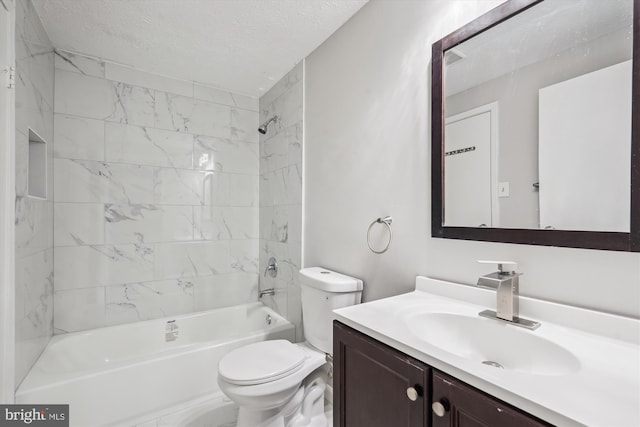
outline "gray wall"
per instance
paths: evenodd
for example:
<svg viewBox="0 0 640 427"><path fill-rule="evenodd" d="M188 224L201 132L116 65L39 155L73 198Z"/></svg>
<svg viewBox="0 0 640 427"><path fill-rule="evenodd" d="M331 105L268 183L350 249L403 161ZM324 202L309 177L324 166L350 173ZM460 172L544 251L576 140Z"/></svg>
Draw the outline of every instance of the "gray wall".
<svg viewBox="0 0 640 427"><path fill-rule="evenodd" d="M432 43L500 3L495 1L380 1L373 0L307 58L305 78L305 186L304 265L319 265L362 278L365 282L364 300L371 300L412 290L416 274L475 285L478 276L492 269L477 263L476 259L510 259L518 262L522 273L521 292L526 295L638 317L640 312L640 254L438 239L430 238L430 60ZM366 230L372 219L388 214L393 216L394 240L390 250L382 255L373 255L366 246Z"/></svg>
<svg viewBox="0 0 640 427"><path fill-rule="evenodd" d="M16 108L15 112L16 128L16 285L15 293L16 361L15 379L17 387L46 345L53 332L53 187L51 156L53 145L54 64L53 49L30 0L16 1ZM37 134L47 143L47 168L43 173L47 181L47 199L35 198L28 195L29 128Z"/></svg>
<svg viewBox="0 0 640 427"><path fill-rule="evenodd" d="M260 99L260 123L264 122L271 117L278 114L279 120L269 126L267 134L260 136L260 280L262 289L274 287L277 293L274 297L266 296L263 301L296 325L296 340L302 340L300 289L298 279L298 271L301 267L302 181L303 113L303 93L304 63L300 62L265 94ZM272 255L277 259L279 270L277 278L272 278L263 274Z"/></svg>

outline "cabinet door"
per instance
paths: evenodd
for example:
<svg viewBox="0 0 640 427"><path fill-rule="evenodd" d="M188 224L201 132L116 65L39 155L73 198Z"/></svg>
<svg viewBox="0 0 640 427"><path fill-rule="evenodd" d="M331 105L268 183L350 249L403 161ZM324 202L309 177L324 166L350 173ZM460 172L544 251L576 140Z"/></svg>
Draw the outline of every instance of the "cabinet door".
<svg viewBox="0 0 640 427"><path fill-rule="evenodd" d="M334 427L426 427L429 401L427 387L429 383L429 368L420 362L334 320L333 340L334 356ZM410 398L409 394L413 394L414 401Z"/></svg>
<svg viewBox="0 0 640 427"><path fill-rule="evenodd" d="M431 412L432 420L432 427L503 427L538 427L550 425L516 409L505 403L482 392L460 381L439 372L433 370L432 403L440 403L441 417L435 409Z"/></svg>

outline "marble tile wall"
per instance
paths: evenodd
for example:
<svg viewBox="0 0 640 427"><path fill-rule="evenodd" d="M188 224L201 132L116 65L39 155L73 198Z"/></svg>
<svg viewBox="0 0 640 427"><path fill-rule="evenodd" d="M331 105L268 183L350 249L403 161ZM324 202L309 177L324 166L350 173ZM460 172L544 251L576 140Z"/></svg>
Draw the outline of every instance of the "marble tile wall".
<svg viewBox="0 0 640 427"><path fill-rule="evenodd" d="M54 234L54 324L56 333L60 333L149 319L254 301L257 297L259 250L259 196L258 99L147 73L95 59L58 51L55 55Z"/></svg>
<svg viewBox="0 0 640 427"><path fill-rule="evenodd" d="M263 289L273 287L277 290L275 297L264 297L263 301L295 324L297 341L303 340L301 305L298 272L301 267L302 185L303 109L303 75L304 63L300 62L268 92L260 98L260 123L277 114L280 119L269 126L268 132L260 137L260 284ZM277 258L279 272L277 278L265 277L263 274L270 256Z"/></svg>
<svg viewBox="0 0 640 427"><path fill-rule="evenodd" d="M54 56L52 46L30 0L16 2L16 152L16 200L15 205L16 217L15 228L16 240L15 337L16 341L15 354L16 365L15 378L17 387L51 338L53 327L53 228L52 173L54 78ZM45 172L47 183L47 198L30 197L28 191L29 128L46 142L48 166Z"/></svg>

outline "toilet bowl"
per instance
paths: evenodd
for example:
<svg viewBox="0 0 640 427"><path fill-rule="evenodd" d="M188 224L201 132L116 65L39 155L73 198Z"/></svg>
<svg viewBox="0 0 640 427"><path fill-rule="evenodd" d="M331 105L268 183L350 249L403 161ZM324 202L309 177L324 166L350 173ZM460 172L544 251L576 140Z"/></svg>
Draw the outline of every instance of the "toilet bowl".
<svg viewBox="0 0 640 427"><path fill-rule="evenodd" d="M219 365L218 383L222 391L240 407L237 427L251 427L318 426L326 427L327 423L324 417L324 394L327 378L326 355L306 344L293 344L285 340L274 340L251 344L235 350L223 358ZM322 419L316 419L315 424L311 424L313 417Z"/></svg>
<svg viewBox="0 0 640 427"><path fill-rule="evenodd" d="M218 383L222 391L239 406L237 427L326 427L332 423L324 414L324 395L328 380L330 365L326 360L332 349L332 309L360 303L363 284L360 280L318 267L300 270L301 292L304 330L307 342L294 344L285 340L274 340L255 343L233 350L222 358L218 366Z"/></svg>

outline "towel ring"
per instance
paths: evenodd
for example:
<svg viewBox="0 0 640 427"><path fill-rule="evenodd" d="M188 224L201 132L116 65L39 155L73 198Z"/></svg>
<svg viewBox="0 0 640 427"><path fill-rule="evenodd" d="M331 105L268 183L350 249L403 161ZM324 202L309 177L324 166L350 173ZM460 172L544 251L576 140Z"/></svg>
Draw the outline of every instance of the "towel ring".
<svg viewBox="0 0 640 427"><path fill-rule="evenodd" d="M367 243L369 248L373 253L378 254L382 254L388 250L392 241L392 227L391 229L392 218L391 216L387 216L383 218L378 218L371 223L368 229L367 234ZM371 244L370 239L370 233L372 228L376 223L380 224L384 224L387 228L389 233L389 239L386 245L383 249L379 251L374 249Z"/></svg>

